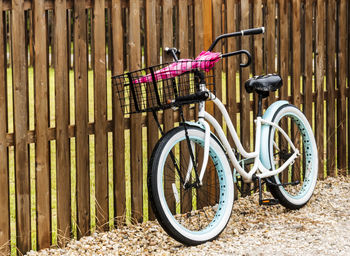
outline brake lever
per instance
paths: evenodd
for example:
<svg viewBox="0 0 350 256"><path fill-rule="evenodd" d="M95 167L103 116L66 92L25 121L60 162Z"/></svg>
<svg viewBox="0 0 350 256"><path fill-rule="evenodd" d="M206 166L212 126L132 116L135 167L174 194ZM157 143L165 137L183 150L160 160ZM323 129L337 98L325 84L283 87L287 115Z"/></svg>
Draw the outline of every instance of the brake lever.
<svg viewBox="0 0 350 256"><path fill-rule="evenodd" d="M181 53L180 52L178 49L174 48L172 48L166 47L164 50L167 54L173 57L175 61L178 61L178 56L176 55Z"/></svg>

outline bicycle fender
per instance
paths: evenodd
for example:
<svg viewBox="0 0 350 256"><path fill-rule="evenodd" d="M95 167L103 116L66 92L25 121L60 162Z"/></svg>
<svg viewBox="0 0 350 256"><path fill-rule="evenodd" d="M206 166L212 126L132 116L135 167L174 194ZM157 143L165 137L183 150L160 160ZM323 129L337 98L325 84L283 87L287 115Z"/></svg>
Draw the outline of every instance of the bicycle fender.
<svg viewBox="0 0 350 256"><path fill-rule="evenodd" d="M269 139L270 125L262 125L261 128L260 155L259 155L261 163L268 169L271 169L271 166L269 156L269 151L268 147L269 143ZM284 105L288 105L290 103L287 101L282 100L274 102L272 105L271 104L265 112L262 118L263 119L271 122L274 116L274 115L279 108Z"/></svg>

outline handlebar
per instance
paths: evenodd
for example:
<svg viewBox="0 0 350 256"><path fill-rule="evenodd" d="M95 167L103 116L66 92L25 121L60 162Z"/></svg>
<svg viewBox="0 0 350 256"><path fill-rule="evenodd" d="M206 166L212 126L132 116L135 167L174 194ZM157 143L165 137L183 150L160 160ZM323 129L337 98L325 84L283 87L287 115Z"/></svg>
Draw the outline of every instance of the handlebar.
<svg viewBox="0 0 350 256"><path fill-rule="evenodd" d="M212 51L218 42L222 39L232 37L240 36L253 35L262 34L266 31L264 27L259 27L261 28L256 28L248 29L236 32L224 34L221 35L216 38L209 48L208 51ZM245 63L240 63L240 67L246 67L250 65L251 61L252 58L250 53L246 50L240 50L232 52L221 54L221 58L225 58L231 56L243 54L247 56L247 62ZM179 50L175 48L169 48L167 47L164 49L167 54L173 57L175 61L179 61L177 54L181 54Z"/></svg>
<svg viewBox="0 0 350 256"><path fill-rule="evenodd" d="M211 45L208 50L208 51L212 51L218 42L222 39L226 38L239 36L252 35L261 34L265 32L265 28L263 27L259 27L261 28L254 28L240 31L231 33L223 34L217 37Z"/></svg>

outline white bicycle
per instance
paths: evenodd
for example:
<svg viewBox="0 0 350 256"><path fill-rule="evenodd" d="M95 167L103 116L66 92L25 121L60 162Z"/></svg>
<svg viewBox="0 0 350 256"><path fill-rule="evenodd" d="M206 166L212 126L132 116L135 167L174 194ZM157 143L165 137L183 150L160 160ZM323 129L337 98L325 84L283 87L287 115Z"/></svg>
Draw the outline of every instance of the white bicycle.
<svg viewBox="0 0 350 256"><path fill-rule="evenodd" d="M182 121L179 126L165 133L155 146L149 163L148 174L148 184L149 198L156 217L166 232L176 240L187 245L197 245L214 239L223 231L229 220L234 200L234 183L240 179L246 183L255 182L259 187L259 204L280 204L290 209L299 209L307 203L312 195L316 184L318 169L318 161L317 148L312 129L303 113L298 108L282 100L272 103L262 115L262 101L271 91L275 91L282 86L282 79L277 75L269 75L250 78L244 85L248 93L258 93L258 111L255 123L256 128L254 152L247 152L242 145L225 106L213 93L213 79L210 73L203 73L214 65L211 60L198 59L191 61L178 60L176 48L166 49L175 59L174 63L155 66L113 77L113 84L118 87L119 97L124 113L152 112L162 132L156 111L171 108L178 110ZM221 126L215 118L205 110L206 100L212 100L222 114L227 126L227 131L233 139L235 150L230 144ZM224 38L245 35L259 34L264 32L264 28L257 28L221 35L214 41L208 51L210 53L218 41ZM184 121L183 105L198 104L197 122ZM248 62L240 66L249 66L251 57L248 51L240 50L235 52L220 54L220 59L244 53L248 58ZM274 199L262 199L261 184L265 182ZM210 130L210 125L215 129L217 136Z"/></svg>

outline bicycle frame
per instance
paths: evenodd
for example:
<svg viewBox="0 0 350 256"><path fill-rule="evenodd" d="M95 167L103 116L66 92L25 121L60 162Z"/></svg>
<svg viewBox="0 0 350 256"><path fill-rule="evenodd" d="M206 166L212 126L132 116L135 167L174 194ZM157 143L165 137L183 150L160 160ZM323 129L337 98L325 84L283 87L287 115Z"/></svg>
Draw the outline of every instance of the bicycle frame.
<svg viewBox="0 0 350 256"><path fill-rule="evenodd" d="M278 174L286 168L300 155L298 150L294 145L286 133L276 124L266 120L258 116L255 121L256 125L255 144L255 152L247 152L244 148L240 140L224 105L215 95L208 91L211 99L218 108L223 116L230 134L239 152L246 159L254 159L254 165L248 172L240 165L222 128L215 118L212 115L205 111L205 101L199 103L198 122L204 126L206 131L204 150L204 158L203 163L199 177L202 184L202 179L204 175L208 158L209 146L209 138L207 134L210 134L210 130L209 123L213 126L234 167L241 176L245 182L252 182L254 176L261 178L267 178ZM261 131L262 125L269 125L279 130L286 139L294 152L286 162L276 170L270 170L265 167L260 160L261 140ZM188 180L192 166L192 161L190 161L186 177L185 184Z"/></svg>

